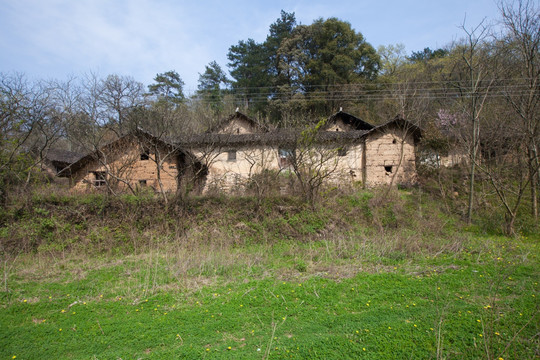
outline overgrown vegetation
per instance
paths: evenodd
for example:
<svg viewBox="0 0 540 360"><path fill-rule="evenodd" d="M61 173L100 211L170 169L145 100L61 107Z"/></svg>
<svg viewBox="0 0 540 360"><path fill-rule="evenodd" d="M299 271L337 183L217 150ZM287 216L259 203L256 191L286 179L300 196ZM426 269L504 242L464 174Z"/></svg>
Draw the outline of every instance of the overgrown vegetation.
<svg viewBox="0 0 540 360"><path fill-rule="evenodd" d="M377 51L347 22L335 18L315 20L311 25L296 24L295 14L284 12L270 27L266 40L260 44L249 38L229 48L229 78L216 62L210 63L201 77L198 91L190 97L183 93L183 81L176 71L161 72L148 87L127 76L110 75L102 79L94 74L62 81L28 81L22 74L0 74L0 204L10 192L21 185L28 187L36 170L47 166L47 156L51 150L76 150L80 155L95 154L104 168L104 176L136 190L110 168L106 156L98 156L105 145L121 136L141 128L149 132L159 140L170 140L171 148L153 157L159 182L162 162L171 154L185 150L178 142L210 129L225 115L239 109L270 127L307 129L341 108L374 124L389 121L397 114L424 129L422 163L440 168L441 156L457 154L462 162L462 173L468 184L468 206L466 217L472 226L475 213L494 210L481 205L484 197L496 198L506 234L512 235L529 216L538 223L539 174L540 100L540 9L534 1L521 0L513 2L500 1L500 32L495 34L489 24L461 24L463 38L440 49L426 49L406 55L402 45L382 46ZM315 199L320 178L305 177L306 167L313 171L317 164L303 164L294 168L307 199ZM305 151L313 154L313 145L308 142ZM195 159L205 166L212 159ZM203 166L191 171L202 176ZM197 187L188 181L186 189Z"/></svg>
<svg viewBox="0 0 540 360"><path fill-rule="evenodd" d="M13 201L1 214L2 271L0 356L23 358L246 358L462 358L532 358L539 353L538 314L538 231L509 238L468 227L433 194L421 189L368 191L356 190L344 195L328 188L315 208L293 197L217 197L191 198L178 205L172 200L166 205L153 193L115 197L102 194L78 196L45 187L24 200Z"/></svg>
<svg viewBox="0 0 540 360"><path fill-rule="evenodd" d="M148 90L132 78L113 75L101 79L93 75L80 79L29 83L22 75L0 73L0 253L2 261L0 303L0 358L201 358L394 359L425 358L448 359L526 359L540 356L538 191L539 85L540 12L533 2L500 3L503 32L492 38L483 23L476 27L463 24L465 39L441 49L405 54L399 45L380 48L377 52L349 24L337 19L320 19L309 25L297 25L294 14L282 13L262 45L248 39L229 49L231 82L215 61L207 66L196 95L187 98L182 92L183 82L175 70L159 74ZM191 182L176 197L133 188L131 194L109 193L74 195L46 182L41 171L49 150L70 148L84 153L99 152L103 145L140 126L161 139L204 131L223 115L242 105L250 115L259 114L271 125L310 128L312 122L343 106L374 124L399 114L425 129L417 189L335 189L311 176L322 164L303 162L292 166L300 183L290 196L279 196L283 174L268 172L253 174L244 196L194 195ZM451 168L441 166L442 155L460 154L463 161ZM316 152L307 131L303 152ZM337 52L336 38L348 46ZM365 66L358 62L364 53ZM160 156L154 159L159 170ZM261 76L249 77L253 70Z"/></svg>
<svg viewBox="0 0 540 360"><path fill-rule="evenodd" d="M338 190L328 189L315 209L300 198L280 196L268 197L250 197L218 196L192 197L167 204L151 192L135 195L112 196L106 194L76 195L60 191L51 191L55 187L46 187L36 191L25 201L17 201L2 211L2 246L8 252L39 252L51 250L80 250L84 252L105 249L112 252L117 246L122 249L144 247L156 241L161 243L190 241L197 244L206 243L215 237L209 234L219 231L218 238L230 245L271 244L287 239L304 242L328 236L328 228L339 230L335 235L344 235L363 229L376 229L383 232L399 229L418 230L418 239L422 237L421 229L416 229L416 219L407 213L409 197L415 197L414 193L380 192L362 191L344 196L337 195ZM424 216L431 216L429 210Z"/></svg>

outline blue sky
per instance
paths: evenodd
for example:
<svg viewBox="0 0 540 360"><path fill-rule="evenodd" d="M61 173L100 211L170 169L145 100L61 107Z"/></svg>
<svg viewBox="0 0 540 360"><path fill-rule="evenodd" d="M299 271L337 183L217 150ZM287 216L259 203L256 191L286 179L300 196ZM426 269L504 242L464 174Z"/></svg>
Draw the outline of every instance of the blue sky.
<svg viewBox="0 0 540 360"><path fill-rule="evenodd" d="M466 17L467 28L483 20L494 21L499 17L495 0L469 0L367 1L361 0L332 1L310 0L291 1L277 0L272 1L242 0L217 1L149 0L0 0L0 72L20 72L37 79L64 79L71 75L78 76L91 71L105 77L109 74L129 75L148 86L156 74L171 70L177 71L185 82L187 93L196 89L198 77L208 63L215 60L226 70L228 48L239 41L251 38L259 42L265 39L270 25L280 16L280 10L295 12L298 23L311 24L314 19L335 17L348 22L374 46L403 43L407 53L429 47L433 49L441 47L463 35L459 27Z"/></svg>

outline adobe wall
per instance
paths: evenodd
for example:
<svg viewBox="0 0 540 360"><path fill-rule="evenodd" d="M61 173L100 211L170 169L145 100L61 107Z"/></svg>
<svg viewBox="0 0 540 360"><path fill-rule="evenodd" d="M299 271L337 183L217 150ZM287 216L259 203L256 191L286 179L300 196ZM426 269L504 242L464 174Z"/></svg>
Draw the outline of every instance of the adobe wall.
<svg viewBox="0 0 540 360"><path fill-rule="evenodd" d="M285 171L292 171L292 167L284 165L280 158L278 146L266 145L262 146L243 146L235 148L217 150L207 153L195 150L194 155L209 167L202 193L217 189L221 191L228 192L241 190L252 176L259 174L266 170L278 172ZM335 184L362 182L362 147L361 143L345 145L346 151L338 157L337 147L333 146L326 148L319 146L314 147L315 151L310 152L303 160L305 168L315 169L323 157L323 165L319 168L323 172L331 172L326 180ZM230 160L228 150L236 150L236 159Z"/></svg>
<svg viewBox="0 0 540 360"><path fill-rule="evenodd" d="M343 147L346 149L346 153L342 156L337 155L337 164L335 174L332 178L336 179L340 181L348 181L355 183L362 182L363 157L362 155L363 151L363 147L362 143L356 143Z"/></svg>
<svg viewBox="0 0 540 360"><path fill-rule="evenodd" d="M366 186L374 186L393 183L395 185L400 184L409 185L417 182L417 178L415 162L415 149L413 136L397 128L389 128L382 132L372 133L366 140L366 160L365 177Z"/></svg>
<svg viewBox="0 0 540 360"><path fill-rule="evenodd" d="M345 124L342 119L337 119L325 130L328 131L348 131L353 130L352 126Z"/></svg>
<svg viewBox="0 0 540 360"><path fill-rule="evenodd" d="M106 172L107 182L117 190L127 190L128 186L123 182L114 178L119 178L129 183L134 189L141 188L145 186L151 187L157 191L160 191L157 172L157 166L155 160L155 155L151 150L148 154L150 159L145 160L141 160L142 147L136 142L129 142L104 150L106 159L100 160L93 159L76 173L72 179L73 189L77 191L96 191L108 188L105 186L96 186L96 176L94 172ZM178 163L177 157L174 153L167 156L167 149L159 149L161 156L166 156L161 170L160 177L164 190L168 192L173 192L177 191ZM146 185L140 182L146 180Z"/></svg>
<svg viewBox="0 0 540 360"><path fill-rule="evenodd" d="M309 156L304 157L304 168L331 173L324 181L335 185L347 185L365 182L365 186L375 186L387 184L400 184L409 185L417 182L417 177L415 161L415 148L413 136L398 128L389 128L382 132L373 132L366 139L340 145L335 144L326 146L316 145L309 152ZM200 151L193 151L197 157L207 159L208 172L203 193L211 189L227 192L242 190L242 188L252 176L260 173L264 170L278 171L292 171L290 167L281 168L278 146L264 145L259 146L252 145L219 149L204 154ZM236 159L229 159L229 150L236 150ZM318 168L321 158L325 158L322 166ZM301 150L296 150L297 158ZM338 153L338 149L346 150Z"/></svg>
<svg viewBox="0 0 540 360"><path fill-rule="evenodd" d="M317 144L304 152L296 150L296 158L304 153L303 168L307 171L330 172L325 181L336 186L365 182L365 186L375 186L385 184L414 184L417 180L415 161L415 149L413 136L397 128L389 128L382 132L373 132L366 139L339 145L335 144L323 146ZM278 172L291 171L292 167L284 165L277 145L243 145L241 146L208 150L196 149L191 153L206 167L204 183L198 184L204 194L212 189L227 192L242 191L250 178L267 170ZM87 191L107 189L107 186L97 186L96 172L105 172L110 185L119 190L126 190L127 185L114 178L117 177L129 183L134 189L147 186L160 190L154 154L150 151L148 160L141 160L142 146L136 141L124 141L104 150L107 159L103 161L91 160L75 174L72 180L74 190ZM173 192L178 190L179 160L176 154L172 154L164 161L161 173L161 180L165 191ZM187 181L193 180L186 172L183 177ZM167 154L167 149L161 149L160 154ZM234 157L229 153L234 150ZM144 179L147 184L140 184Z"/></svg>
<svg viewBox="0 0 540 360"><path fill-rule="evenodd" d="M218 131L218 133L229 134L246 134L251 133L255 130L251 124L247 121L240 119L236 118L236 119L231 120L228 124Z"/></svg>
<svg viewBox="0 0 540 360"><path fill-rule="evenodd" d="M208 167L205 185L202 191L204 193L212 189L219 189L226 192L230 192L236 190L240 187L244 186L248 179L252 176L260 173L264 170L272 170L279 171L278 150L270 146L242 146L233 148L210 150L206 152L199 150L194 150L193 153L202 163ZM229 159L229 151L236 150L236 159Z"/></svg>

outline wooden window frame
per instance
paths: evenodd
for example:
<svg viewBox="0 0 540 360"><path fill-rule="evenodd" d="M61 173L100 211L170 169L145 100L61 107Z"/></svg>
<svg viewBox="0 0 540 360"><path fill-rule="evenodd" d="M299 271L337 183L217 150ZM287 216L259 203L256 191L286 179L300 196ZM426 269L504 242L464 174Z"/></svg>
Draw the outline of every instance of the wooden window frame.
<svg viewBox="0 0 540 360"><path fill-rule="evenodd" d="M94 179L92 180L92 184L96 187L101 187L106 186L107 183L106 176L107 175L105 171L93 171Z"/></svg>

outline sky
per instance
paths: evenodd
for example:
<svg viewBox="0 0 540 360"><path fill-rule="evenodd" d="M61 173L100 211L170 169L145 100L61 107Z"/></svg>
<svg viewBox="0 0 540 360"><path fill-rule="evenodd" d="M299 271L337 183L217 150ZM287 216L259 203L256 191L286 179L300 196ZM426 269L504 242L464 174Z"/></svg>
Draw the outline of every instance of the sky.
<svg viewBox="0 0 540 360"><path fill-rule="evenodd" d="M298 23L309 25L316 19L334 17L347 22L373 46L402 43L408 54L428 47L436 49L462 37L464 33L459 27L465 22L467 28L474 27L482 21L495 22L499 16L496 0L421 0L409 1L335 0L261 1L257 0L199 1L169 0L0 0L0 73L22 73L31 79L66 79L71 76L81 76L91 72L103 77L114 74L132 77L146 85L151 84L156 74L172 70L177 71L185 83L185 93L189 94L196 90L199 74L204 72L206 65L215 59L225 71L228 63L226 54L231 46L249 38L261 43L265 40L270 25L280 17L280 11L294 12Z"/></svg>

